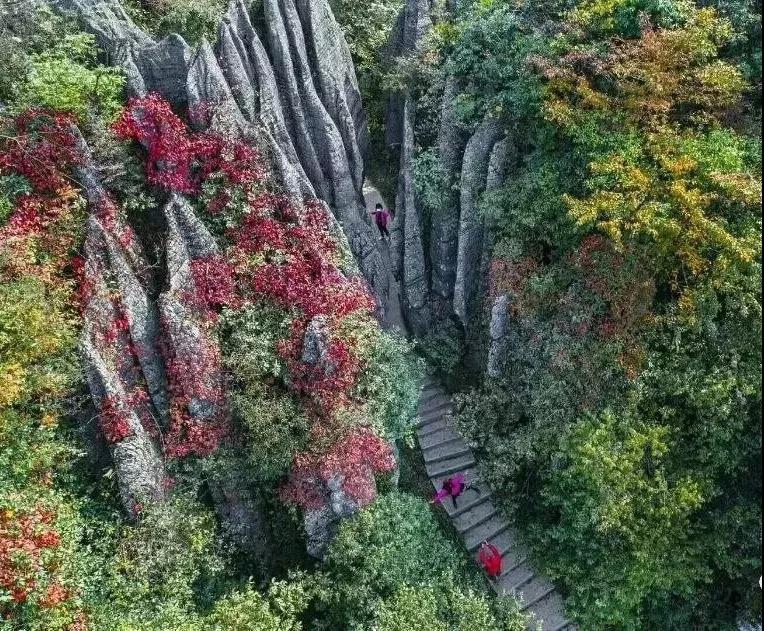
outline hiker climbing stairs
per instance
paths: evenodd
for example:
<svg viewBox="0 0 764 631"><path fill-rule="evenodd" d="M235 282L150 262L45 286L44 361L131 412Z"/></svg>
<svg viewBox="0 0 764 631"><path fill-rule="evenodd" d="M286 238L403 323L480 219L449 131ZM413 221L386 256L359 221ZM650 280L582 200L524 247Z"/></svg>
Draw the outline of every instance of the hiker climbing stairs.
<svg viewBox="0 0 764 631"><path fill-rule="evenodd" d="M491 583L497 594L518 597L524 613L533 614L528 629L535 629L538 623L543 631L573 631L577 627L565 618L562 598L550 581L535 572L526 551L518 542L516 531L497 511L492 501L489 489L480 481L474 457L469 447L453 427L448 417L453 408L451 398L437 381L431 378L425 382L421 392L417 428L417 434L427 473L436 491L441 489L445 479L458 473L465 474L468 487L454 508L450 499L444 500L442 505L471 555L476 556L483 541L495 545L502 557L502 573Z"/></svg>

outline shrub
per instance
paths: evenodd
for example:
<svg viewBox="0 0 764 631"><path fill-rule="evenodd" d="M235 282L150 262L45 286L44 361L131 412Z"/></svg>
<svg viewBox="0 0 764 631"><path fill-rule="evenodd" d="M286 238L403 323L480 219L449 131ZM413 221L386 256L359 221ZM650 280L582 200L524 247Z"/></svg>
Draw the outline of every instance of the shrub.
<svg viewBox="0 0 764 631"><path fill-rule="evenodd" d="M230 400L233 416L245 432L249 457L256 477L268 480L276 480L288 471L296 452L304 448L307 442L310 424L296 400L280 383L286 369L278 351L278 344L288 337L291 329L291 317L279 307L261 301L238 311L224 310L220 325L225 367L232 377Z"/></svg>
<svg viewBox="0 0 764 631"><path fill-rule="evenodd" d="M413 496L394 492L380 498L367 509L341 525L338 536L331 545L322 570L326 574L317 578L323 614L328 621L340 627L365 628L374 610L385 600L393 597L402 587L441 586L453 577L469 586L471 580L463 553L441 534L437 521L425 502Z"/></svg>
<svg viewBox="0 0 764 631"><path fill-rule="evenodd" d="M74 381L76 370L70 363L70 354L74 348L74 333L68 316L62 308L61 297L46 290L41 282L31 278L0 284L0 353L2 357L0 379L7 387L0 395L0 402L4 397L6 405L27 402L33 398L44 398L50 403L56 403Z"/></svg>
<svg viewBox="0 0 764 631"><path fill-rule="evenodd" d="M354 388L352 397L365 403L365 407L377 430L389 440L397 440L411 435L412 423L417 414L420 382L424 364L413 354L413 348L407 341L397 335L381 331L376 323L369 319L348 318L343 325L348 335L356 340L357 352L365 365Z"/></svg>
<svg viewBox="0 0 764 631"><path fill-rule="evenodd" d="M307 607L308 597L300 583L273 582L266 597L255 591L249 586L219 600L207 621L208 627L220 631L248 631L254 629L258 631L299 631L303 628L297 616Z"/></svg>
<svg viewBox="0 0 764 631"><path fill-rule="evenodd" d="M375 631L409 631L413 629L420 631L522 631L527 628L527 618L519 612L517 602L510 598L504 598L502 604L470 589L462 590L453 584L439 591L430 586L414 587L405 586L400 588L393 597L385 601L376 609L374 621L371 628Z"/></svg>
<svg viewBox="0 0 764 631"><path fill-rule="evenodd" d="M29 73L19 88L15 107L23 109L33 106L40 106L75 114L84 119L90 114L99 115L109 119L115 115L121 105L121 93L124 80L118 70L96 64L95 37L87 34L69 34L45 51L31 54Z"/></svg>
<svg viewBox="0 0 764 631"><path fill-rule="evenodd" d="M556 554L545 554L542 543L539 549L555 573L564 575L572 589L571 614L594 627L613 623L624 629L639 629L644 615L640 610L647 598L664 600L660 594L687 593L694 582L704 580L689 533L690 517L704 501L701 481L689 477L673 478L666 460L672 446L668 427L645 427L629 416L616 417L612 412L605 412L599 417L582 419L563 439L560 450L561 463L542 493L543 500L550 511L559 512L559 524L543 535L544 542L556 541ZM589 587L592 580L596 581L597 589ZM596 568L592 578L590 568L592 563ZM602 599L602 590L610 595Z"/></svg>
<svg viewBox="0 0 764 631"><path fill-rule="evenodd" d="M217 36L217 27L225 8L225 3L220 0L211 2L204 0L157 0L152 2L147 25L156 33L162 35L177 33L181 35L191 44L199 43L204 38L213 43Z"/></svg>

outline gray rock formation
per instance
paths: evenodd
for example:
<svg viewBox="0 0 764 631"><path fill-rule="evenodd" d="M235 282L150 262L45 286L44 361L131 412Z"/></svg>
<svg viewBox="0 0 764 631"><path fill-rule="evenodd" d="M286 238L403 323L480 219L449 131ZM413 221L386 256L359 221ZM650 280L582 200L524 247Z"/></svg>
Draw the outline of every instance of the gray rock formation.
<svg viewBox="0 0 764 631"><path fill-rule="evenodd" d="M237 549L247 555L247 562L254 561L263 577L270 576L274 548L268 523L266 508L262 499L247 483L247 466L233 461L227 464L225 471L217 469L207 484L219 518L223 526L223 532L226 537Z"/></svg>
<svg viewBox="0 0 764 631"><path fill-rule="evenodd" d="M326 486L328 501L322 508L305 511L303 518L303 524L307 540L307 552L312 556L320 559L324 557L330 544L336 536L341 521L357 513L360 509L357 503L348 496L342 488L342 480L336 477L329 480Z"/></svg>
<svg viewBox="0 0 764 631"><path fill-rule="evenodd" d="M453 296L453 310L467 328L474 316L474 300L479 283L483 245L483 221L478 212L478 203L480 195L485 191L488 175L489 163L494 147L503 134L503 127L497 119L487 117L481 124L468 142L463 156L460 194L458 243L457 248L456 273Z"/></svg>
<svg viewBox="0 0 764 631"><path fill-rule="evenodd" d="M102 185L88 147L77 129L72 128L79 150L84 159L76 174L88 202L89 216L86 224L84 286L86 290L80 348L86 379L107 440L119 488L120 499L128 514L135 515L141 503L164 500L164 465L156 435L168 419L167 383L162 361L156 350L158 315L145 290L148 265L140 245L131 229L122 222L111 199Z"/></svg>
<svg viewBox="0 0 764 631"><path fill-rule="evenodd" d="M369 144L368 127L352 58L346 40L327 3L308 0L297 0L296 4L305 32L310 65L313 69L318 93L330 116L336 123L342 137L356 191L362 190L364 179L364 162Z"/></svg>
<svg viewBox="0 0 764 631"><path fill-rule="evenodd" d="M509 299L508 295L503 295L496 298L492 309L489 333L490 335L490 344L486 372L490 378L500 378L504 373L508 339Z"/></svg>
<svg viewBox="0 0 764 631"><path fill-rule="evenodd" d="M429 294L419 212L416 202L413 169L414 147L414 102L410 97L405 99L404 110L404 118L400 168L396 204L397 211L392 233L394 250L400 254L395 261L396 271L401 283L404 315L411 330L418 335L424 335L430 325Z"/></svg>
<svg viewBox="0 0 764 631"><path fill-rule="evenodd" d="M217 55L221 69L238 107L244 118L257 127L266 150L286 192L296 198L315 197L315 192L304 170L288 131L273 68L265 48L253 27L243 1L231 2L228 13L223 17L218 32Z"/></svg>
<svg viewBox="0 0 764 631"><path fill-rule="evenodd" d="M487 117L470 136L455 107L462 88L457 77L447 77L443 90L438 138L434 148L438 163L438 181L430 184L439 190L439 198L426 223L419 217L419 234L405 233L404 224L411 227L413 215L417 213L413 177L407 165L416 140L406 143L407 128L416 104L405 100L402 94L391 94L386 111L386 132L389 144L401 146L401 167L397 205L400 217L393 225L392 259L397 274L404 282L403 309L410 317L427 305L426 327L435 322L456 316L464 328L469 351L466 363L483 369L485 365L484 314L483 297L486 291L492 250L492 235L486 233L479 207L485 191L501 186L506 179L511 162L512 144L503 139L503 120ZM427 31L437 18L433 3L428 0L407 0L387 48L390 57L416 53L420 49ZM420 256L418 244L427 244L427 250ZM447 10L453 11L455 3L448 3Z"/></svg>
<svg viewBox="0 0 764 631"><path fill-rule="evenodd" d="M432 26L431 12L434 0L408 0L404 6L394 27L384 54L390 66L394 65L398 58L409 56L421 50L424 39ZM399 92L389 94L385 108L385 141L388 146L395 147L400 146L403 140L404 108L406 96Z"/></svg>
<svg viewBox="0 0 764 631"><path fill-rule="evenodd" d="M128 514L134 515L139 504L154 501L161 501L164 497L163 481L165 476L162 456L157 442L149 432L153 418L148 402L149 396L141 377L139 363L131 349L132 340L128 331L114 332L114 324L123 314L124 306L112 297L114 283L122 287L132 285L135 293L140 293L140 281L125 257L121 253L113 234L92 214L88 220L84 252L86 261L85 276L91 293L83 314L83 328L80 345L86 379L108 441L119 490L120 499ZM116 421L123 424L117 432Z"/></svg>
<svg viewBox="0 0 764 631"><path fill-rule="evenodd" d="M89 234L94 230L102 232L100 236L94 238L94 242L100 242L105 246L124 308L128 316L131 337L138 352L137 358L160 425L166 427L169 415L167 381L161 356L157 350L159 331L159 316L155 306L147 295L146 286L150 281L147 273L148 264L141 246L128 226L115 223L108 232L96 217L107 209L111 212L113 203L101 182L89 148L78 130L73 128L73 134L77 140L78 150L84 161L77 171L77 179L83 188L91 213L92 226L89 225Z"/></svg>
<svg viewBox="0 0 764 631"><path fill-rule="evenodd" d="M336 366L332 365L328 357L330 332L328 326L328 319L324 316L316 316L311 320L306 329L304 337L301 361L307 364L321 368L328 375L336 370Z"/></svg>
<svg viewBox="0 0 764 631"><path fill-rule="evenodd" d="M252 139L271 159L279 183L286 193L301 198L317 195L328 204L341 225L360 269L383 306L387 298L389 270L375 240L374 228L363 204L362 187L368 135L355 73L346 44L326 0L266 0L262 3L263 39L256 33L242 0L232 0L220 24L219 41L214 50L203 41L196 53L176 34L155 42L135 25L116 0L51 0L59 10L73 12L88 30L96 35L99 45L125 70L131 95L156 91L180 108L207 103L224 106L240 133Z"/></svg>
<svg viewBox="0 0 764 631"><path fill-rule="evenodd" d="M195 292L196 285L192 271L192 261L217 255L219 251L215 240L195 214L187 200L179 195L173 195L163 210L168 229L166 242L167 278L168 289L161 294L159 304L164 339L165 357L175 376L171 381L172 393L175 399L186 403L191 418L202 421L220 420L224 413L222 407L223 377L217 340L213 338L203 320L198 308L190 298Z"/></svg>
<svg viewBox="0 0 764 631"><path fill-rule="evenodd" d="M459 188L463 154L466 146L467 138L455 110L455 102L461 88L455 78L449 77L446 83L442 104L440 129L437 150L443 177L442 187L443 195L440 207L433 213L430 255L432 267L432 291L443 299L450 299L453 295L453 289L456 276L456 262L459 232Z"/></svg>

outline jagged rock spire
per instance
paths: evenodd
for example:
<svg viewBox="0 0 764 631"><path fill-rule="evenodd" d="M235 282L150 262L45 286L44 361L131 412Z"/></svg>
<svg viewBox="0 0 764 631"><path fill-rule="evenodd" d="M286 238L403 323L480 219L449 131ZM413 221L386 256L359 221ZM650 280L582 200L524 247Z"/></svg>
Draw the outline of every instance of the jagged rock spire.
<svg viewBox="0 0 764 631"><path fill-rule="evenodd" d="M270 158L279 184L287 194L302 199L316 195L328 204L343 229L359 267L384 308L387 298L389 270L379 248L372 223L363 202L364 159L368 143L368 132L355 72L346 42L326 0L265 0L262 5L263 34L256 33L243 0L231 0L227 13L221 19L218 44L213 48L205 41L194 51L178 34L155 41L135 25L116 0L50 0L57 9L73 12L90 32L95 34L99 45L126 73L129 93L134 95L157 92L180 109L211 101L229 113L242 134L253 139Z"/></svg>

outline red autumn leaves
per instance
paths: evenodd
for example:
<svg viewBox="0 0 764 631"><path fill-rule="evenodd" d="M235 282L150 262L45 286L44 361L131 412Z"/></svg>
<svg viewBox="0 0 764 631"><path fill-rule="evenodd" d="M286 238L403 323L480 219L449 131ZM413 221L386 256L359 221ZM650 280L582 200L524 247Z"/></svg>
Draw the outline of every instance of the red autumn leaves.
<svg viewBox="0 0 764 631"><path fill-rule="evenodd" d="M222 308L240 308L249 302L267 299L296 314L290 336L278 348L289 369L291 386L301 395L314 419L312 450L296 455L292 474L282 493L284 499L305 507L315 507L323 484L329 477L340 476L345 491L362 506L375 497L374 473L391 471L395 464L390 446L366 426L347 427L335 421L336 412L356 406L349 396L362 367L352 340L332 333L327 350L328 371L302 362L302 345L307 325L314 316L326 317L330 331L336 332L346 317L358 313L371 314L376 304L360 279L349 278L337 267L338 245L329 232L329 213L319 201L296 206L290 199L262 191L266 174L257 152L241 142L210 133L192 133L159 96L151 95L130 101L114 128L120 138L138 141L146 151L147 181L173 192L197 196L206 180L219 185L206 210L218 216L238 193L246 199L246 210L239 224L229 231L230 246L224 256L201 257L192 262L194 289L187 301L201 310L208 321L214 321ZM221 437L204 434L215 430L188 421L180 439L170 449L177 458L192 453L207 455ZM166 353L170 383L188 383L194 376L173 369L182 364ZM216 347L208 349L211 354L219 352Z"/></svg>

